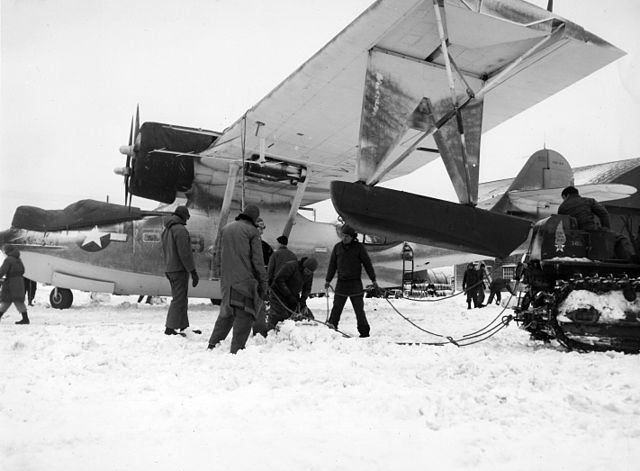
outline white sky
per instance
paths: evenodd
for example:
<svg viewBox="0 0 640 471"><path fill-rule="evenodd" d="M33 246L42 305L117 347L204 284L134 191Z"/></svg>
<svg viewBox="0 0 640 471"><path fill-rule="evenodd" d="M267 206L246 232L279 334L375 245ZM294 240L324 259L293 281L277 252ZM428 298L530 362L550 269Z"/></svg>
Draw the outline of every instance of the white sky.
<svg viewBox="0 0 640 471"><path fill-rule="evenodd" d="M2 87L0 202L0 229L8 228L15 208L22 203L57 210L79 199L90 198L122 203L124 196L123 180L112 172L125 163L117 148L128 140L129 119L139 102L142 121L157 121L222 131L305 61L369 5L371 0L330 0L319 2L292 0L248 1L218 0L5 0L1 1ZM627 56L483 136L481 182L515 175L530 154L545 145L562 153L575 166L640 156L640 67L639 63L640 35L640 3L635 1L556 0L554 11L628 52ZM439 160L408 179L409 190L453 200L454 194ZM151 208L155 203L134 197L133 205ZM546 0L532 2L545 7Z"/></svg>

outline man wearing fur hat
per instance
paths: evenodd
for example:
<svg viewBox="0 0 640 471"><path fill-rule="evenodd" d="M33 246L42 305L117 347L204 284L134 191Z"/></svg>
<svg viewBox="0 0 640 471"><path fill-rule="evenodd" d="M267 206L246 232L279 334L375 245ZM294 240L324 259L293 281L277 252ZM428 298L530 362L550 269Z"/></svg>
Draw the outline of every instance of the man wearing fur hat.
<svg viewBox="0 0 640 471"><path fill-rule="evenodd" d="M337 328L346 300L350 298L357 320L357 326L360 337L369 337L370 329L364 310L364 291L361 279L363 265L375 289L378 289L375 272L365 247L357 239L357 233L352 227L345 224L341 230L342 241L335 245L331 254L326 278L325 289L329 288L332 280L337 271L338 279L336 286L333 305L328 323L333 327Z"/></svg>
<svg viewBox="0 0 640 471"><path fill-rule="evenodd" d="M304 257L299 261L294 260L286 263L278 270L270 287L270 309L268 325L269 330L273 329L279 322L290 318L294 313L303 314L308 311L306 301L312 289L313 275L318 266L317 260L312 257Z"/></svg>
<svg viewBox="0 0 640 471"><path fill-rule="evenodd" d="M219 314L210 337L208 349L212 349L220 342L225 339L233 328L230 352L234 354L239 350L243 349L250 334L253 323L263 307L263 301L267 291L267 276L264 264L261 240L260 234L256 226L256 222L259 217L259 209L253 205L249 205L237 216L236 220L226 225L221 231L221 282L222 300Z"/></svg>
<svg viewBox="0 0 640 471"><path fill-rule="evenodd" d="M191 246L190 236L185 226L190 216L189 210L184 206L178 206L167 222L161 236L163 252L165 263L165 274L171 284L172 300L167 313L165 335L177 335L176 329L183 330L190 326L187 312L188 304L188 283L190 273L192 278L192 286L196 287L199 281L199 277L195 267Z"/></svg>
<svg viewBox="0 0 640 471"><path fill-rule="evenodd" d="M268 281L269 287L273 283L275 275L284 264L288 262L297 260L297 256L287 247L288 243L288 236L282 235L276 239L279 245L271 257L269 261L267 269Z"/></svg>

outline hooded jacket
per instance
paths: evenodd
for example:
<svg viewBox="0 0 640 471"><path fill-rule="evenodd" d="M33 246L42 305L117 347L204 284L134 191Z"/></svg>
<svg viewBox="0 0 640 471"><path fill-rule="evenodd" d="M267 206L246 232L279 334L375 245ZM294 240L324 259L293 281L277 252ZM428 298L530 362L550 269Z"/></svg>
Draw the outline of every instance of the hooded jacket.
<svg viewBox="0 0 640 471"><path fill-rule="evenodd" d="M23 276L25 271L24 266L20 258L20 251L11 245L5 249L6 257L0 268L0 278L5 277L0 293L0 302L24 302L25 296L24 281Z"/></svg>
<svg viewBox="0 0 640 471"><path fill-rule="evenodd" d="M189 233L186 228L184 220L180 217L176 215L172 215L166 223L161 236L163 252L165 263L165 272L178 272L183 271L190 272L195 269L195 265L191 248L191 243Z"/></svg>

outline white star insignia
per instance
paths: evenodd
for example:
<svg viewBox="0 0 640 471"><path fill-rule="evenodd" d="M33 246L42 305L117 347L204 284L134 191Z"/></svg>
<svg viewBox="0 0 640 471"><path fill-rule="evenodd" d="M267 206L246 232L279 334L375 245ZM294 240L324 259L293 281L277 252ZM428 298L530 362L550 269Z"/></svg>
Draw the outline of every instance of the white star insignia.
<svg viewBox="0 0 640 471"><path fill-rule="evenodd" d="M83 247L93 242L95 244L102 249L101 237L109 234L104 232L100 232L96 225L91 231L87 233L84 241L82 244Z"/></svg>

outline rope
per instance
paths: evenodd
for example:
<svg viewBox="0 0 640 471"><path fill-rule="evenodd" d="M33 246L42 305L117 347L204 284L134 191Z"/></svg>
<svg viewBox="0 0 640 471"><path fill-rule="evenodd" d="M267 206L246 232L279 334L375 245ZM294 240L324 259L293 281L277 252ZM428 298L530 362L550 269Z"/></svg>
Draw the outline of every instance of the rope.
<svg viewBox="0 0 640 471"><path fill-rule="evenodd" d="M423 328L409 319L398 310L391 302L388 298L384 298L387 302L397 314L416 328L430 335L446 339L446 341L436 342L393 342L398 345L416 345L443 346L448 344L452 344L458 347L470 346L489 339L507 326L513 320L513 316L502 316L500 323L492 326L497 319L504 313L506 307L488 324L482 328L469 334L466 334L459 338L455 338L436 333ZM346 338L351 338L353 337L339 330L334 326L327 322L323 322L316 319L307 317L305 319L325 326L339 333ZM271 289L270 293L283 308L293 316L301 313L289 309L275 292ZM356 296L363 295L366 291L348 295L341 293L336 293L333 287L329 284L329 288L334 292L334 296Z"/></svg>
<svg viewBox="0 0 640 471"><path fill-rule="evenodd" d="M321 324L341 334L346 338L351 338L351 336L339 330L334 326L327 322L323 322L316 319L315 318L305 317L304 320L312 321L316 323ZM300 314L300 312L289 309L275 292L274 290L271 290L270 293L281 306L287 311L291 314L290 317L294 315Z"/></svg>
<svg viewBox="0 0 640 471"><path fill-rule="evenodd" d="M421 327L402 314L391 302L388 298L384 298L387 302L398 315L417 329L431 335L448 340L444 342L394 342L399 345L423 345L442 346L450 343L459 347L471 345L486 340L494 335L508 325L514 316L503 316L499 324L492 326L495 322L504 312L507 308L503 307L502 311L488 324L476 331L465 335L458 339L433 332ZM335 295L347 296L340 293L336 293L332 286L329 286ZM477 284L466 289L471 289L484 280L480 280ZM480 338L480 340L469 341L469 340ZM360 295L365 292L362 292L354 295Z"/></svg>

